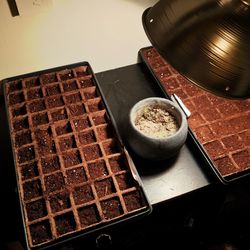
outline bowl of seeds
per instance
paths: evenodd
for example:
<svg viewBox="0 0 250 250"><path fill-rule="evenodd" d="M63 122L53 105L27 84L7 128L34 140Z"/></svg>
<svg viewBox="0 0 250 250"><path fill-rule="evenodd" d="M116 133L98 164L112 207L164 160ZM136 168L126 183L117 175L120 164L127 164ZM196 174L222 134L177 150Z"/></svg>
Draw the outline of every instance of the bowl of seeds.
<svg viewBox="0 0 250 250"><path fill-rule="evenodd" d="M132 107L129 113L129 119L128 142L129 145L134 152L143 158L151 160L164 160L176 156L186 141L188 131L187 118L179 106L170 100L163 98L155 97L151 97L139 101Z"/></svg>

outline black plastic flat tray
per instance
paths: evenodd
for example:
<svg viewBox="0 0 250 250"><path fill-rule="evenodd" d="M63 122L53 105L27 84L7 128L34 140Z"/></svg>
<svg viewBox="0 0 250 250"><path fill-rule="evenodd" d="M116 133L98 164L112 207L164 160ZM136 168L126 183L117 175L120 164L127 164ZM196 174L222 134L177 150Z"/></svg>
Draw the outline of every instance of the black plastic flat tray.
<svg viewBox="0 0 250 250"><path fill-rule="evenodd" d="M62 243L67 242L73 239L87 235L91 233L97 232L107 227L109 227L133 220L137 219L148 214L152 212L152 207L144 190L142 182L134 164L125 147L118 132L115 121L111 114L109 107L106 101L102 91L93 71L90 64L87 61L57 67L53 68L30 73L9 78L5 79L1 81L3 88L5 100L5 106L8 123L9 127L9 131L8 131L11 143L16 176L16 180L19 197L20 206L25 236L26 245L27 249L43 249L52 248ZM28 220L24 211L24 204L23 200L21 196L21 186L20 182L21 178L17 169L18 161L17 157L17 153L15 153L15 144L14 139L12 135L12 129L9 110L8 84L15 81L22 81L23 79L35 77L41 77L42 75L56 72L61 71L74 69L83 66L87 66L88 70L88 73L92 76L94 85L95 85L103 103L105 107L107 116L111 126L114 133L114 138L117 140L121 154L123 154L126 160L127 169L133 179L134 184L136 188L142 195L142 200L144 204L138 209L131 212L126 211L123 215L116 218L109 219L105 220L99 224L84 229L75 230L71 233L63 235L57 238L52 239L48 242L31 246L30 242L28 240L28 236L26 221Z"/></svg>
<svg viewBox="0 0 250 250"><path fill-rule="evenodd" d="M226 185L248 176L250 175L250 169L249 169L245 171L241 171L228 176L223 176L219 170L218 170L213 161L207 153L205 149L201 143L199 141L192 129L189 126L189 135L192 140L192 144L194 145L195 149L200 156L205 160L205 166L201 166L202 168L204 167L210 171L212 171L217 178L222 184ZM153 67L150 64L148 60L145 56L143 52L149 49L155 49L151 46L147 47L145 47L140 49L138 53L139 57L142 62L146 67L154 79L156 84L159 86L163 93L168 99L172 99L170 95L164 87L162 83L159 79L154 71ZM159 53L158 56L160 56L161 57ZM159 68L161 67L160 65Z"/></svg>

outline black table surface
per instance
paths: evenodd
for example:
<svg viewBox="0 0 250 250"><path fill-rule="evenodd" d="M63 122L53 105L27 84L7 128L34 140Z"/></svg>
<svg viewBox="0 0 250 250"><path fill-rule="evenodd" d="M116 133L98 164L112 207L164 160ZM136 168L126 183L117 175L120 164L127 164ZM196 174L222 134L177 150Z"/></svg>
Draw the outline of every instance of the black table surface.
<svg viewBox="0 0 250 250"><path fill-rule="evenodd" d="M208 170L205 163L194 144L189 136L185 144L178 155L172 159L159 162L146 160L136 155L127 145L126 136L128 132L127 125L129 111L135 103L144 98L156 96L162 97L166 97L161 89L142 62L135 64L98 73L96 75L111 112L123 141L131 155L137 169L141 177L147 194L152 205L167 201L185 194L205 187L216 181Z"/></svg>

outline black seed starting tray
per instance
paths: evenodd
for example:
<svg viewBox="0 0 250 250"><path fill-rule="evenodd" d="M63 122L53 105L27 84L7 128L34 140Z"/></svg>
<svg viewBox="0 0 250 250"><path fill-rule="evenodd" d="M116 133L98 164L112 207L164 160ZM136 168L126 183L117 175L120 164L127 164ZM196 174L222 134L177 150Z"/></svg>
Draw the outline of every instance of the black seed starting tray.
<svg viewBox="0 0 250 250"><path fill-rule="evenodd" d="M84 235L105 227L147 214L151 211L151 207L146 196L137 172L120 138L98 83L89 63L83 62L15 77L3 80L5 99L18 187L20 202L28 249L33 249L51 247L63 241Z"/></svg>
<svg viewBox="0 0 250 250"><path fill-rule="evenodd" d="M250 175L250 99L240 100L228 99L217 96L196 86L179 74L169 63L164 60L154 47L146 47L139 50L139 54L144 64L149 70L164 93L169 96L174 94L180 97L187 108L191 111L191 115L188 120L190 131L194 143L197 147L199 153L206 159L207 165L215 174L222 183L226 184Z"/></svg>

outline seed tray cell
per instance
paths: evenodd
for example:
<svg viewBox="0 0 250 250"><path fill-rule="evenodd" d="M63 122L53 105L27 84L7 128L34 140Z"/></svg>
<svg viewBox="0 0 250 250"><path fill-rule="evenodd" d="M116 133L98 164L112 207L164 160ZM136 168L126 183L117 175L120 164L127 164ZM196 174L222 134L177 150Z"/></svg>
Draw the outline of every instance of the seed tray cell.
<svg viewBox="0 0 250 250"><path fill-rule="evenodd" d="M12 115L12 117L25 116L23 115L27 114L26 105L21 105L21 106L13 108L11 113Z"/></svg>
<svg viewBox="0 0 250 250"><path fill-rule="evenodd" d="M45 92L47 96L51 96L56 95L61 93L60 86L57 82L56 84L48 85L50 86L45 87Z"/></svg>
<svg viewBox="0 0 250 250"><path fill-rule="evenodd" d="M97 112L92 115L92 118L94 125L98 126L99 125L108 123L108 119L106 114L105 111L106 110L98 112Z"/></svg>
<svg viewBox="0 0 250 250"><path fill-rule="evenodd" d="M45 124L48 124L49 123L49 119L47 113L45 112L41 112L43 113L39 113L31 116L32 120L32 124L34 127L37 126Z"/></svg>
<svg viewBox="0 0 250 250"><path fill-rule="evenodd" d="M74 127L76 131L81 131L86 129L92 126L88 117L89 116L84 116L78 119L73 120Z"/></svg>
<svg viewBox="0 0 250 250"><path fill-rule="evenodd" d="M96 142L96 137L94 131L95 130L93 130L89 129L91 130L86 130L79 133L78 135L80 144L83 145L85 145Z"/></svg>
<svg viewBox="0 0 250 250"><path fill-rule="evenodd" d="M63 96L65 97L65 103L69 104L73 104L81 101L82 99L82 98L79 92L78 92L71 94Z"/></svg>
<svg viewBox="0 0 250 250"><path fill-rule="evenodd" d="M126 150L123 145L95 76L89 64L84 62L3 80L8 119L17 179L17 184L25 234L28 249L37 249L47 247L53 247L58 244L90 233L108 226L142 216L151 212L151 207L146 196L137 172Z"/></svg>
<svg viewBox="0 0 250 250"><path fill-rule="evenodd" d="M55 213L67 209L71 208L71 205L69 193L65 191L65 192L54 194L56 195L52 195L49 197L49 201L52 212Z"/></svg>
<svg viewBox="0 0 250 250"><path fill-rule="evenodd" d="M20 173L21 171L21 179L24 180L33 179L35 177L39 176L39 172L37 163L35 160L34 162L30 162L30 163L19 166L21 167Z"/></svg>
<svg viewBox="0 0 250 250"><path fill-rule="evenodd" d="M88 76L86 76L78 79L78 81L81 87L81 88L85 89L84 88L95 86L94 80L92 76L90 75Z"/></svg>
<svg viewBox="0 0 250 250"><path fill-rule="evenodd" d="M25 88L29 89L33 87L40 86L40 81L39 77L27 77L23 80Z"/></svg>

